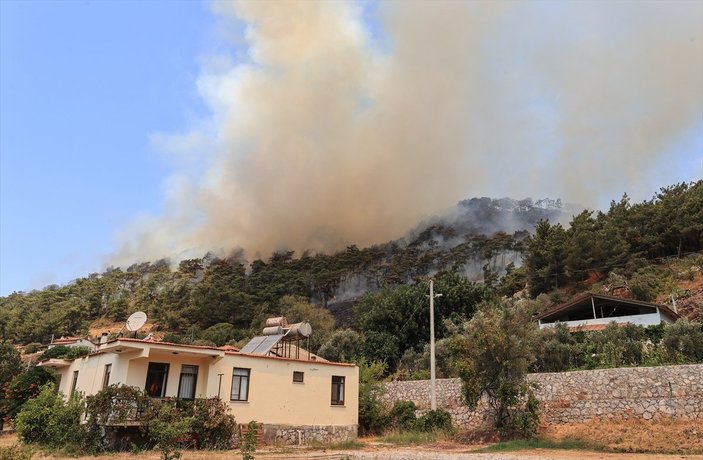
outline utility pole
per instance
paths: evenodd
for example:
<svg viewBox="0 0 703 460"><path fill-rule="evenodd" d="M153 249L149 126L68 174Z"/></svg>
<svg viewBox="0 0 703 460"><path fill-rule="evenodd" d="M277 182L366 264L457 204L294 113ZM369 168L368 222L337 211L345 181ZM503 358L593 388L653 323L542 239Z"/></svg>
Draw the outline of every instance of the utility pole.
<svg viewBox="0 0 703 460"><path fill-rule="evenodd" d="M433 279L429 279L430 295L429 293L430 300L430 366L431 386L430 390L431 400L431 409L436 411L436 392L435 369L435 337L434 314L434 297L439 297L443 294L434 294L433 283Z"/></svg>

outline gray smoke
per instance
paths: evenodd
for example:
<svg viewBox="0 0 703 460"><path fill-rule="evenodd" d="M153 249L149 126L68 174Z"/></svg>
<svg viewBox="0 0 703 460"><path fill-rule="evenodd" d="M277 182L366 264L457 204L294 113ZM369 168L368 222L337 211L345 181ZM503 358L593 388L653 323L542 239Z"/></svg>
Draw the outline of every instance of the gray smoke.
<svg viewBox="0 0 703 460"><path fill-rule="evenodd" d="M215 2L213 12L235 31L244 22L247 52L236 59L211 57L196 84L212 115L189 133L153 136L157 144L177 153L184 167L169 183L164 215L140 219L122 232L113 264L177 255L187 256L215 249L245 248L250 257L280 249L330 251L352 242L361 246L397 238L419 221L467 196L555 196L591 206L624 192L649 196L657 186L678 181L681 172L667 169L667 158L683 137L703 128L703 2L493 2L425 1L381 2L378 7L379 26L369 27L364 3L308 1Z"/></svg>

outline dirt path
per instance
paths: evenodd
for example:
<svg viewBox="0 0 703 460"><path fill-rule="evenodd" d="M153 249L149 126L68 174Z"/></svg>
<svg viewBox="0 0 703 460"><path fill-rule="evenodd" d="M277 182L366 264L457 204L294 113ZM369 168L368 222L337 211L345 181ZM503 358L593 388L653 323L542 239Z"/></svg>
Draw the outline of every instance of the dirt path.
<svg viewBox="0 0 703 460"><path fill-rule="evenodd" d="M264 448L255 453L256 459L277 460L299 459L320 460L495 460L657 460L703 460L703 455L620 454L574 450L557 450L537 449L506 453L475 453L476 446L468 446L451 442L443 442L431 445L405 447L382 445L371 445L358 450L312 450L308 448ZM185 460L240 460L242 455L236 450L228 451L184 451L181 458ZM160 460L157 452L150 451L136 454L120 453L96 456L79 457L80 460ZM8 447L16 442L16 435L1 435L0 440L0 447ZM37 460L65 460L73 457L61 457L38 453L32 457Z"/></svg>

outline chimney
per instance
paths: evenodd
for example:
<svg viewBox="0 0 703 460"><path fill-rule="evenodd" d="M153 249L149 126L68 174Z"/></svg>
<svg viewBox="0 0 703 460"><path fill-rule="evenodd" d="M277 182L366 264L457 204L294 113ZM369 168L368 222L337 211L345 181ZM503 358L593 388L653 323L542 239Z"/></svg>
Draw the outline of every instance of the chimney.
<svg viewBox="0 0 703 460"><path fill-rule="evenodd" d="M104 344L107 343L108 339L108 334L107 332L103 332L100 337L100 341L99 342L100 344Z"/></svg>

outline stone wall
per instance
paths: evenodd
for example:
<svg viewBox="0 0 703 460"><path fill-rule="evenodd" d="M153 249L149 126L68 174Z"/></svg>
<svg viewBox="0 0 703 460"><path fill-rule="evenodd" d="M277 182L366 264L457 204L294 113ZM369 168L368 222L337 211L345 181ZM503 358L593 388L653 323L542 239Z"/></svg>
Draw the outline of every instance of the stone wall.
<svg viewBox="0 0 703 460"><path fill-rule="evenodd" d="M334 442L339 442L356 439L358 430L357 425L345 426L302 426L265 424L263 428L264 432L263 441L268 444L279 444L292 445L301 444L305 445L314 442L321 442L325 443Z"/></svg>
<svg viewBox="0 0 703 460"><path fill-rule="evenodd" d="M689 419L703 418L703 365L695 365L654 367L650 368L625 368L555 373L530 374L528 378L539 384L536 395L541 404L541 417L543 422L551 424L581 422L596 418L613 418L618 419L641 418L647 420L662 417L673 417ZM486 422L491 417L483 400L474 412L463 404L461 396L461 385L459 379L438 379L436 383L438 407L448 410L455 424L462 428L473 428ZM430 381L406 381L385 383L384 402L390 406L397 400L412 400L423 413L430 408Z"/></svg>

